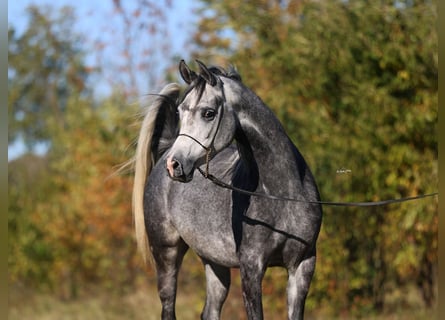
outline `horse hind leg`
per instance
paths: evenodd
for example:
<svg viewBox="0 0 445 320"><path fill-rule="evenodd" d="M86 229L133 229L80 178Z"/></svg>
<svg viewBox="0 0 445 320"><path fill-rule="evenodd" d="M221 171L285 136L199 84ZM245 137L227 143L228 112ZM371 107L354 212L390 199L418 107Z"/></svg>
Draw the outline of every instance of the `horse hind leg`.
<svg viewBox="0 0 445 320"><path fill-rule="evenodd" d="M316 259L315 252L306 258L295 268L288 268L288 283L287 287L288 305L288 319L303 319L304 313L305 302L309 289L313 274L315 269Z"/></svg>
<svg viewBox="0 0 445 320"><path fill-rule="evenodd" d="M216 264L211 263L207 261L203 260L206 276L206 300L205 305L203 311L201 315L201 319L210 320L216 319L220 319L222 307L227 297L230 285L230 269Z"/></svg>
<svg viewBox="0 0 445 320"><path fill-rule="evenodd" d="M162 306L162 311L161 318L164 320L169 320L176 319L175 310L177 283L178 273L184 256L188 249L188 247L181 239L178 245L172 246L153 247L153 255L155 260L157 273L157 280L158 292Z"/></svg>

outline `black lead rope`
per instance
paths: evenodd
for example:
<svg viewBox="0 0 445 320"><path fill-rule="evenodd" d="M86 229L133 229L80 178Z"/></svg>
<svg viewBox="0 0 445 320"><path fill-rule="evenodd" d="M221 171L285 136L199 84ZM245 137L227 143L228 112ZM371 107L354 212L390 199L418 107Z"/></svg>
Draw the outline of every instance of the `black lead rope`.
<svg viewBox="0 0 445 320"><path fill-rule="evenodd" d="M380 206L416 200L429 197L438 196L437 192L434 193L402 198L379 201L355 202L342 202L320 201L315 201L283 197L250 191L235 187L222 181L209 173L209 166L213 145L220 126L223 115L223 105L225 101L224 89L222 86L223 100L223 104L219 107L220 113L216 130L212 140L209 146L206 146L197 139L190 135L182 133L177 136L182 136L191 139L202 147L206 152L206 157L205 171L198 167L198 170L204 178L209 180L217 186L237 192L246 195L264 198L274 200L286 201L303 203L316 204L330 206L359 207L367 207Z"/></svg>
<svg viewBox="0 0 445 320"><path fill-rule="evenodd" d="M439 194L436 192L434 193L402 198L379 201L357 202L341 202L319 201L314 201L283 197L249 191L235 187L222 181L211 174L202 170L198 167L199 172L207 179L216 185L220 187L234 191L243 194L251 196L260 197L275 200L287 201L304 203L325 205L330 206L360 207L382 206L397 203L405 202L430 197L436 196Z"/></svg>

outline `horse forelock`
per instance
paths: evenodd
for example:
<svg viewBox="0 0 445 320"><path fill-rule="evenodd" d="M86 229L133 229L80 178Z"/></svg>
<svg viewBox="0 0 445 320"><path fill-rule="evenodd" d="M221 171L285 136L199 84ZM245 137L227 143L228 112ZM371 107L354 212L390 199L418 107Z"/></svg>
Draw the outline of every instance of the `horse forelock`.
<svg viewBox="0 0 445 320"><path fill-rule="evenodd" d="M212 66L208 68L208 70L217 76L222 76L226 78L229 78L236 81L241 82L242 82L241 76L233 65L231 65L228 70L226 70L223 68L219 66Z"/></svg>
<svg viewBox="0 0 445 320"><path fill-rule="evenodd" d="M223 82L219 77L227 78L240 83L242 82L240 74L236 70L232 65L227 72L224 68L217 66L213 66L208 68L208 70L218 77L217 87L220 86L222 95L224 95ZM192 92L196 93L196 105L200 101L205 91L206 86L207 82L203 77L199 75L185 90L180 100L179 99L179 104L183 103L187 96Z"/></svg>
<svg viewBox="0 0 445 320"><path fill-rule="evenodd" d="M192 92L196 92L196 104L200 101L205 90L206 83L204 79L200 76L188 86L184 92L179 104L182 104L188 95L192 93Z"/></svg>

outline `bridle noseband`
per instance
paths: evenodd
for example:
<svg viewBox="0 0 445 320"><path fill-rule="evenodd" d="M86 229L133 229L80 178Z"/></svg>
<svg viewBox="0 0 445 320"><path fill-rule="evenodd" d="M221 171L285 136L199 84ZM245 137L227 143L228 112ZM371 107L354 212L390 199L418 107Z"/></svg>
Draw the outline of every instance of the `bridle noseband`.
<svg viewBox="0 0 445 320"><path fill-rule="evenodd" d="M181 136L187 137L191 139L195 142L199 144L206 152L206 170L204 174L204 175L207 179L209 175L209 164L213 147L212 148L213 143L208 146L208 147L204 145L198 140L192 136L191 136L187 134L179 134L178 137Z"/></svg>

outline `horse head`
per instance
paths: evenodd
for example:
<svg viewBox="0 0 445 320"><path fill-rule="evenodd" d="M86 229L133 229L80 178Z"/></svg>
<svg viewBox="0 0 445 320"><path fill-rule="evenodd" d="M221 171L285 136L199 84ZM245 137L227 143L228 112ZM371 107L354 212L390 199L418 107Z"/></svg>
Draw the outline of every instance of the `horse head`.
<svg viewBox="0 0 445 320"><path fill-rule="evenodd" d="M224 69L213 67L208 68L202 62L197 61L199 68L198 73L190 69L182 59L179 66L179 70L183 79L188 85L178 109L180 124L179 134L167 155L166 168L171 178L182 182L192 181L194 170L198 167L210 161L212 157L230 144L234 137L236 129L236 118L231 104L231 100L226 98L226 92L230 82L234 82L235 77L229 77Z"/></svg>

